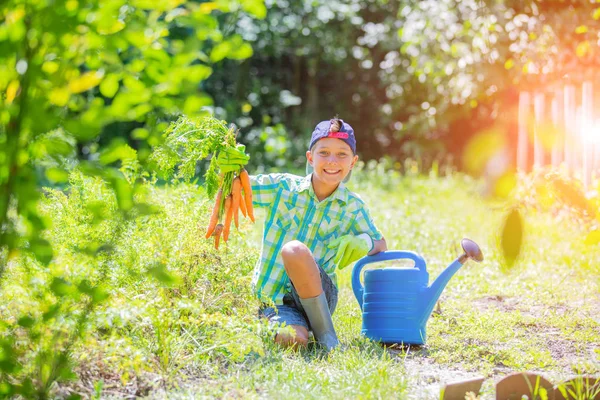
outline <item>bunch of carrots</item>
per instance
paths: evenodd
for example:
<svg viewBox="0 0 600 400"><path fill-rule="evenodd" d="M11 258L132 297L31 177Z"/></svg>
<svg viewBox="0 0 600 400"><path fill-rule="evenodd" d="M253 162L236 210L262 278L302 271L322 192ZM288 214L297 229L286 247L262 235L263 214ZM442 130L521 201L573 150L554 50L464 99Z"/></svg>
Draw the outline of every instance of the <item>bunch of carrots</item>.
<svg viewBox="0 0 600 400"><path fill-rule="evenodd" d="M217 193L215 201L210 219L205 236L208 240L213 235L215 248L218 249L221 237L227 242L229 235L232 220L235 224L236 228L239 228L239 213L241 212L244 217L248 217L253 222L255 222L252 203L252 194L249 177L247 172L243 167L237 172L228 172L222 175L222 183ZM219 222L224 216L224 223Z"/></svg>

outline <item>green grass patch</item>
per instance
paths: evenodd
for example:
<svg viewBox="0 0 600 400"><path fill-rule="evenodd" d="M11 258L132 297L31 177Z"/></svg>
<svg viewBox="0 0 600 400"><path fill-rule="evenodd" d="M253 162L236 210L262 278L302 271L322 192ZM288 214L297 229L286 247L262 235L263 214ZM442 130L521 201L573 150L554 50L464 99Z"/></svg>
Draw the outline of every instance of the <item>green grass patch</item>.
<svg viewBox="0 0 600 400"><path fill-rule="evenodd" d="M481 263L469 262L451 279L441 297L440 310L429 319L427 345L419 348L385 348L360 336L361 313L350 286L351 267L339 272L340 300L333 319L343 346L328 355L313 347L301 352L285 351L272 344L273 331L256 318L258 305L250 286L253 268L259 254L262 212L255 226L246 221L217 252L202 234L212 206L202 187L186 184L158 187L148 184L135 196L155 208L152 214L125 219L118 213L114 195L101 181L73 174L69 192L47 192L40 208L53 222L46 237L53 244L56 256L48 268L24 255L13 256L0 295L2 332L20 339L17 356L22 376L36 368L36 358L47 349L64 347L66 335L86 311L85 336L69 350L76 375L64 377L54 390L58 397L73 393L120 397L129 395L177 398L201 397L302 398L435 398L444 383L483 374L493 380L513 371L535 370L556 381L577 372L600 373L600 274L598 245L585 245L586 227L571 216L525 211L525 248L514 269L505 268L498 247L498 235L508 204L482 200L478 182L461 175L445 177L401 176L372 163L354 174L349 186L366 201L390 248L416 251L426 259L431 281L461 253L460 240L465 236L479 243L486 259ZM85 280L99 285L111 296L89 312L85 296L70 294L69 289ZM34 335L15 320L26 313L39 322L56 306L57 314L44 320ZM49 290L50 282L64 282L64 289Z"/></svg>

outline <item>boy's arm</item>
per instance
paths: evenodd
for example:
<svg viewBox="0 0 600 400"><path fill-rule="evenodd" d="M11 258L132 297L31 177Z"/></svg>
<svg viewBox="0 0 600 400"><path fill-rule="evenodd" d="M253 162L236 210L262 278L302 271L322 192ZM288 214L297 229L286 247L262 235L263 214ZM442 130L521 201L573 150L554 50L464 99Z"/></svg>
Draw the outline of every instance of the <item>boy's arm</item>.
<svg viewBox="0 0 600 400"><path fill-rule="evenodd" d="M388 250L386 242L384 237L383 236L381 240L373 240L374 244L372 250L367 254L369 255L373 255L383 251L387 251Z"/></svg>

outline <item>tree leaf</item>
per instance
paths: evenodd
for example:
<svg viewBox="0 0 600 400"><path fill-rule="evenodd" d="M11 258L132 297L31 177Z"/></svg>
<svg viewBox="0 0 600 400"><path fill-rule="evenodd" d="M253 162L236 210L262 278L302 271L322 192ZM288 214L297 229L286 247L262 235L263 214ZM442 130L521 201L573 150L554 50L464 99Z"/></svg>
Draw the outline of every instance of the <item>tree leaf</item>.
<svg viewBox="0 0 600 400"><path fill-rule="evenodd" d="M74 286L63 278L55 277L50 285L50 289L53 293L59 297L67 296L72 294L75 290Z"/></svg>
<svg viewBox="0 0 600 400"><path fill-rule="evenodd" d="M72 93L80 93L88 90L98 85L101 81L103 76L103 72L99 71L91 71L85 73L69 82L69 88Z"/></svg>
<svg viewBox="0 0 600 400"><path fill-rule="evenodd" d="M46 177L52 182L55 183L63 183L68 181L69 175L64 169L55 167L51 167L53 168L48 168L45 172Z"/></svg>
<svg viewBox="0 0 600 400"><path fill-rule="evenodd" d="M600 242L600 230L595 229L588 233L584 242L587 245L598 245Z"/></svg>
<svg viewBox="0 0 600 400"><path fill-rule="evenodd" d="M509 268L512 267L519 256L521 252L523 241L523 220L521 214L517 208L513 208L508 214L504 222L501 239L501 248L503 257Z"/></svg>
<svg viewBox="0 0 600 400"><path fill-rule="evenodd" d="M53 252L52 248L50 244L47 240L40 238L35 238L30 240L29 244L29 248L31 252L35 255L36 259L44 265L48 265L53 257Z"/></svg>
<svg viewBox="0 0 600 400"><path fill-rule="evenodd" d="M175 276L168 272L164 264L157 264L152 267L148 269L148 273L166 286L174 286L180 280Z"/></svg>
<svg viewBox="0 0 600 400"><path fill-rule="evenodd" d="M117 200L118 207L123 211L128 211L132 208L134 204L133 197L133 190L131 186L124 176L120 171L114 169L110 169L106 175L108 180L112 187L115 193Z"/></svg>
<svg viewBox="0 0 600 400"><path fill-rule="evenodd" d="M56 316L60 310L60 304L55 304L51 306L50 306L48 310L42 314L42 319L45 323L46 322L56 317Z"/></svg>
<svg viewBox="0 0 600 400"><path fill-rule="evenodd" d="M109 297L108 293L98 286L92 286L89 281L84 279L77 287L80 292L87 295L91 297L92 301L96 303L103 301Z"/></svg>
<svg viewBox="0 0 600 400"><path fill-rule="evenodd" d="M124 139L119 138L112 141L110 145L102 151L100 155L99 160L102 164L107 165L119 160L123 161L126 160L137 160L137 154L135 150L125 143Z"/></svg>
<svg viewBox="0 0 600 400"><path fill-rule="evenodd" d="M231 44L227 41L223 41L225 42L218 43L212 50L210 54L210 58L211 62L215 63L220 61L227 57L228 56L230 51L231 51Z"/></svg>
<svg viewBox="0 0 600 400"><path fill-rule="evenodd" d="M245 11L259 19L264 19L267 13L267 9L264 3L264 1L260 0L242 0L241 4L244 11Z"/></svg>
<svg viewBox="0 0 600 400"><path fill-rule="evenodd" d="M30 328L34 325L35 321L35 319L30 316L24 316L20 318L19 318L17 322L17 324L25 328Z"/></svg>
<svg viewBox="0 0 600 400"><path fill-rule="evenodd" d="M113 98L119 88L119 76L116 74L109 74L106 78L102 80L99 88L102 95L108 98Z"/></svg>
<svg viewBox="0 0 600 400"><path fill-rule="evenodd" d="M49 98L49 102L59 107L62 107L66 105L70 99L71 93L67 88L54 88L50 91Z"/></svg>

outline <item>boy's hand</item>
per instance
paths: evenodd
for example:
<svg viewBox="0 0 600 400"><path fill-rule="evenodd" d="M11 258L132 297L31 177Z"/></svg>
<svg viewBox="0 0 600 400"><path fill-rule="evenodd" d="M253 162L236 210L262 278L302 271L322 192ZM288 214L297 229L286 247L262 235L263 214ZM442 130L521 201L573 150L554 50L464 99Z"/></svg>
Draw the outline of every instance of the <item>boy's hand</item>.
<svg viewBox="0 0 600 400"><path fill-rule="evenodd" d="M373 241L369 235L365 233L356 236L352 235L344 235L332 241L327 247L330 249L338 248L334 261L339 269L343 269L351 263L367 255L373 246Z"/></svg>
<svg viewBox="0 0 600 400"><path fill-rule="evenodd" d="M219 153L217 156L217 164L220 170L225 173L233 171L237 171L247 164L250 157L245 153L245 145L238 145L234 148L228 148L221 151Z"/></svg>

